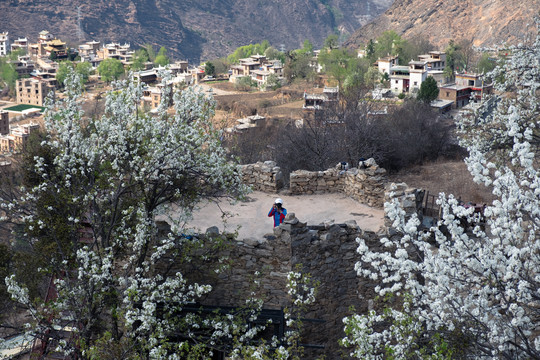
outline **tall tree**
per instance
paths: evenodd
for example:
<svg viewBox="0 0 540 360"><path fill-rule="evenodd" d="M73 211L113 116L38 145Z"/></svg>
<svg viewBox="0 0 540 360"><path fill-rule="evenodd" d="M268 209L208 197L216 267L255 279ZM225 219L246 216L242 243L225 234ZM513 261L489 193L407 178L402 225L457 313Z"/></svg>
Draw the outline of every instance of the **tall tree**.
<svg viewBox="0 0 540 360"><path fill-rule="evenodd" d="M83 359L181 358L189 353L204 355L203 348L214 346L195 339L199 320L182 312L182 308L210 290L209 286L188 280L187 274L182 274L179 263L196 261L198 255L208 256L214 247L223 246L223 239L207 237L203 242L185 235L184 222L200 199L216 196L241 196L244 190L235 165L229 161L210 120L215 103L191 88L175 95L175 114L168 114L167 99L162 102L156 119L141 111L142 85L129 79L113 84L114 90L108 93L104 116L96 119L86 118L80 109L80 79L70 73L66 81L66 97L52 104L46 118L48 135L39 143L39 152L28 155L26 185L18 197L6 199L2 191L2 210L7 212L3 221L13 220L24 228L21 240L40 257L38 249L49 248L49 257L40 270L34 269L36 278L48 273L54 280L54 296L44 301L30 299L25 287L13 275L6 280L9 292L26 307L33 318L30 333L42 339L44 355L60 352ZM170 215L172 228L157 226L156 217L160 213ZM209 332L215 341L228 334ZM62 332L69 328L74 335L62 337ZM204 265L220 267L218 260Z"/></svg>
<svg viewBox="0 0 540 360"><path fill-rule="evenodd" d="M119 78L124 74L124 69L123 65L121 61L113 58L109 58L102 61L99 65L97 70L101 77L105 82L110 82Z"/></svg>
<svg viewBox="0 0 540 360"><path fill-rule="evenodd" d="M89 77L92 72L93 71L92 66L89 62L79 62L75 67L75 72L80 75L81 80L84 85L89 79Z"/></svg>
<svg viewBox="0 0 540 360"><path fill-rule="evenodd" d="M148 52L146 48L141 48L137 50L136 50L133 56L133 62L132 60L131 70L137 71L144 70L145 68L145 64L150 61L150 56L149 58Z"/></svg>
<svg viewBox="0 0 540 360"><path fill-rule="evenodd" d="M339 38L337 34L330 34L324 41L323 48L326 49L331 50L339 48Z"/></svg>
<svg viewBox="0 0 540 360"><path fill-rule="evenodd" d="M438 98L439 93L439 89L436 80L432 76L428 76L426 80L421 83L420 89L417 95L417 100L422 101L428 104L434 100Z"/></svg>
<svg viewBox="0 0 540 360"><path fill-rule="evenodd" d="M56 79L58 83L59 86L62 87L64 86L64 82L67 77L68 74L73 71L73 63L70 61L61 61L59 65L56 75Z"/></svg>
<svg viewBox="0 0 540 360"><path fill-rule="evenodd" d="M214 76L215 74L215 67L213 63L209 61L208 60L205 64L205 74L209 76Z"/></svg>
<svg viewBox="0 0 540 360"><path fill-rule="evenodd" d="M168 65L170 61L168 56L167 55L167 51L165 47L161 47L156 56L154 60L154 64L162 66Z"/></svg>
<svg viewBox="0 0 540 360"><path fill-rule="evenodd" d="M384 57L390 55L397 55L398 46L402 40L400 36L396 32L392 30L386 31L377 38L377 41L375 46L376 54L378 58Z"/></svg>
<svg viewBox="0 0 540 360"><path fill-rule="evenodd" d="M460 119L461 143L470 151L466 163L475 181L491 187L497 199L484 210L485 228L477 223L472 208L466 208L453 196L440 195L441 221L428 232L419 229L420 221L414 213L409 220L396 201L385 206L398 234L381 241L381 249L374 250L361 240L358 250L363 260L357 264L358 274L379 281L375 291L387 301L382 312L371 311L366 314L353 316L345 319L347 336L343 343L354 346L352 356L363 359L396 358L451 358L540 359L540 336L538 329L540 310L540 176L537 157L540 152L540 104L538 94L538 69L540 54L540 24L537 19L538 35L534 45L514 47L509 61L494 70L494 79L502 79L498 75L504 73L504 81L496 85L499 94L481 106L475 118Z"/></svg>

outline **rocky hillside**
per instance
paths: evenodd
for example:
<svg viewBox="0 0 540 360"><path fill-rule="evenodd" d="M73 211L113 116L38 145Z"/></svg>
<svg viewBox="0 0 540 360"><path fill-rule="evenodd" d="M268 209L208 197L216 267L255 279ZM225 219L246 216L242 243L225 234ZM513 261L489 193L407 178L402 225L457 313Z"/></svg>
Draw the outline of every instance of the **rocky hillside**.
<svg viewBox="0 0 540 360"><path fill-rule="evenodd" d="M503 43L516 44L533 38L536 31L534 24L533 17L539 14L540 0L403 0L396 0L388 10L374 21L362 27L352 35L347 44L352 47L357 47L378 36L386 30L394 30L399 34L408 39L420 37L427 38L432 44L444 48L450 39L458 40L463 39L470 41L477 46L486 46L499 45Z"/></svg>
<svg viewBox="0 0 540 360"><path fill-rule="evenodd" d="M394 0L276 0L270 1L252 0L1 0L0 5L0 31L9 31L10 37L25 36L34 41L40 30L48 30L55 35L74 44L77 40L78 9L80 8L81 23L87 40L130 42L134 47L147 43L164 46L177 57L195 60L224 55L239 46L268 39L275 46L282 44L287 48L298 48L306 38L318 46L335 28L350 33L387 9Z"/></svg>

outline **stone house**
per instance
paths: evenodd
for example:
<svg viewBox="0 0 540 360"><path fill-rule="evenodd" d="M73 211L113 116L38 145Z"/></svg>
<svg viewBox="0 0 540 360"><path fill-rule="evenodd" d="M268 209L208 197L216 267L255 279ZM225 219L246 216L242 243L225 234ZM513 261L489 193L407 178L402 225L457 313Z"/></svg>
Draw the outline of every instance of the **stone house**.
<svg viewBox="0 0 540 360"><path fill-rule="evenodd" d="M132 64L132 62L134 51L130 49L130 44L125 43L124 45L117 43L110 43L105 45L101 50L97 50L97 55L100 60L104 60L106 59L113 58L121 61L124 66L128 66Z"/></svg>
<svg viewBox="0 0 540 360"><path fill-rule="evenodd" d="M9 39L8 32L4 32L6 33L0 33L0 56L6 56L9 48Z"/></svg>
<svg viewBox="0 0 540 360"><path fill-rule="evenodd" d="M452 108L459 108L468 104L471 100L475 102L482 102L484 95L492 94L493 90L492 84L485 84L482 75L476 74L470 74L465 73L461 74L456 74L455 83L444 85L440 87L439 95L439 99L444 100L451 100L453 103Z"/></svg>
<svg viewBox="0 0 540 360"><path fill-rule="evenodd" d="M410 66L393 66L390 70L390 77L389 75L391 91L396 94L405 93L409 93L410 81Z"/></svg>
<svg viewBox="0 0 540 360"><path fill-rule="evenodd" d="M426 54L417 56L419 60L427 63L427 70L429 71L444 70L446 63L446 56L445 52L437 51L431 51Z"/></svg>
<svg viewBox="0 0 540 360"><path fill-rule="evenodd" d="M11 152L16 151L21 148L25 146L27 142L30 135L35 131L39 129L39 124L33 123L28 123L30 124L19 125L11 128L9 134L0 136L0 151L5 152Z"/></svg>
<svg viewBox="0 0 540 360"><path fill-rule="evenodd" d="M399 60L397 56L388 56L377 60L376 63L377 67L382 74L386 73L390 75L392 67L399 66Z"/></svg>
<svg viewBox="0 0 540 360"><path fill-rule="evenodd" d="M380 59L375 64L382 74L388 73L390 80L390 88L393 93L398 94L418 91L422 83L426 80L428 76L432 76L437 82L439 86L446 82L443 72L446 62L446 53L439 51L432 51L427 54L419 55L417 60L411 60L407 66L398 65L398 58L394 56L390 56Z"/></svg>
<svg viewBox="0 0 540 360"><path fill-rule="evenodd" d="M39 33L38 42L39 43L46 43L54 38L52 34L48 31L46 30L44 30Z"/></svg>
<svg viewBox="0 0 540 360"><path fill-rule="evenodd" d="M101 44L100 41L98 41L92 40L80 45L79 45L78 49L79 53L79 56L83 57L87 57L96 56Z"/></svg>
<svg viewBox="0 0 540 360"><path fill-rule="evenodd" d="M189 72L188 68L188 64L189 64L187 60L180 60L182 61L177 61L173 63L168 65L168 68L171 72L173 76L175 76L179 74L186 74Z"/></svg>
<svg viewBox="0 0 540 360"><path fill-rule="evenodd" d="M43 106L46 98L50 93L54 94L54 87L45 81L33 78L27 78L23 79L17 80L16 85L16 102L19 104L28 104L32 105Z"/></svg>
<svg viewBox="0 0 540 360"><path fill-rule="evenodd" d="M238 65L231 65L229 81L235 83L240 78L250 76L262 88L268 80L268 77L272 74L276 74L281 80L283 77L283 67L280 61L276 60L267 60L266 56L257 54L248 58L240 59Z"/></svg>
<svg viewBox="0 0 540 360"><path fill-rule="evenodd" d="M230 82L235 82L237 78L251 75L251 71L259 69L267 58L261 55L255 55L248 58L244 58L239 60L239 64L231 66L232 74L230 78Z"/></svg>
<svg viewBox="0 0 540 360"><path fill-rule="evenodd" d="M415 92L419 90L421 85L426 79L428 75L427 66L427 62L423 61L409 61L409 75L410 73L409 82L409 89L411 92Z"/></svg>
<svg viewBox="0 0 540 360"><path fill-rule="evenodd" d="M30 75L35 69L35 64L28 55L21 55L23 56L18 56L17 60L13 61L9 61L14 67L20 78L26 75Z"/></svg>
<svg viewBox="0 0 540 360"><path fill-rule="evenodd" d="M256 81L259 87L264 87L268 81L269 75L275 74L280 80L283 79L283 67L280 61L270 61L262 64L258 69L250 71L250 75L254 81Z"/></svg>
<svg viewBox="0 0 540 360"><path fill-rule="evenodd" d="M36 68L30 75L34 78L45 82L51 86L56 87L57 85L56 75L59 65L57 62L53 61L46 57L38 57L35 61Z"/></svg>
<svg viewBox="0 0 540 360"><path fill-rule="evenodd" d="M25 36L25 38L19 38L13 41L10 46L12 51L19 49L23 49L27 50L28 48L28 40Z"/></svg>
<svg viewBox="0 0 540 360"><path fill-rule="evenodd" d="M159 84L152 87L146 87L143 91L143 96L141 102L141 106L149 108L151 112L155 111L159 106L161 102L165 92L164 91L165 86L163 84ZM169 100L169 105L172 105L173 93L173 83L171 82L166 85L169 89L168 88L169 94L168 93Z"/></svg>
<svg viewBox="0 0 540 360"><path fill-rule="evenodd" d="M339 100L339 87L325 87L322 94L316 94L304 92L304 102L303 109L306 111L313 111L320 110L326 107L332 106L332 104L336 104Z"/></svg>
<svg viewBox="0 0 540 360"><path fill-rule="evenodd" d="M444 100L451 100L453 103L452 107L457 108L462 107L468 104L471 94L471 88L468 86L459 85L455 84L447 84L440 87L439 95L439 99Z"/></svg>

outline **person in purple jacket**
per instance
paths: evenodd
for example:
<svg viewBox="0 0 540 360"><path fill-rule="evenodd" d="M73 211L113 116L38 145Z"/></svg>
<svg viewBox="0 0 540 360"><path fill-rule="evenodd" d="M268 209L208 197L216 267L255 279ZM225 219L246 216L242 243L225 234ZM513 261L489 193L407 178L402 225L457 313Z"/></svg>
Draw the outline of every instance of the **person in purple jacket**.
<svg viewBox="0 0 540 360"><path fill-rule="evenodd" d="M281 198L277 198L273 206L269 212L267 217L273 217L274 221L274 227L279 226L284 220L287 213L287 210L281 205L283 205L283 201Z"/></svg>

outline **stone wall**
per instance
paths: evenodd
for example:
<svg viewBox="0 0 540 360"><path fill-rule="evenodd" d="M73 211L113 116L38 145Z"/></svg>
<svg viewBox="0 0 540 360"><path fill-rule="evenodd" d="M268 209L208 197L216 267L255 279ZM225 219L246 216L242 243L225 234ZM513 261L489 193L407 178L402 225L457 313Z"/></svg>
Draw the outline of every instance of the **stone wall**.
<svg viewBox="0 0 540 360"><path fill-rule="evenodd" d="M290 174L290 192L295 195L304 194L320 194L338 192L343 193L364 204L375 207L383 207L385 188L387 181L386 169L381 168L373 161L367 161L368 164L366 168L354 168L347 170L342 170L340 164L333 168L323 171L316 171L312 172L303 170L295 171Z"/></svg>
<svg viewBox="0 0 540 360"><path fill-rule="evenodd" d="M323 345L324 349L306 348L305 358L317 358L324 355L328 358L348 358L341 355L348 352L339 346L338 341L344 337L342 318L351 314L350 306L354 306L357 313L366 313L374 296L374 283L358 276L354 268L361 256L356 252L358 236L364 238L369 246L378 246L378 237L375 233L362 231L354 221L338 224L331 222L321 225L307 225L290 213L282 225L275 228L273 234L267 234L264 239L239 241L232 250L224 254L231 256L231 269L219 275L218 280L213 283L213 291L202 302L207 305L232 306L241 306L254 290L253 281L255 272L261 273L260 284L254 292L264 300L264 309L280 309L291 306L289 297L286 290L287 273L296 269L297 264L301 266L301 272L310 273L313 279L320 282L316 303L310 307L305 315L303 343Z"/></svg>
<svg viewBox="0 0 540 360"><path fill-rule="evenodd" d="M229 269L218 275L216 279L209 283L214 289L203 301L205 305L213 305L239 307L243 305L251 292L255 291L257 297L263 299L265 308L280 309L289 305L289 299L286 288L287 275L291 268L291 249L289 241L269 234L264 238L259 240L247 239L235 242L231 248L223 253L229 260L231 265ZM255 285L256 280L260 285ZM257 273L262 274L257 277Z"/></svg>
<svg viewBox="0 0 540 360"><path fill-rule="evenodd" d="M252 187L253 190L275 193L283 187L283 175L279 167L277 167L275 162L271 161L266 161L264 162L258 162L254 164L241 165L240 167L243 183Z"/></svg>

